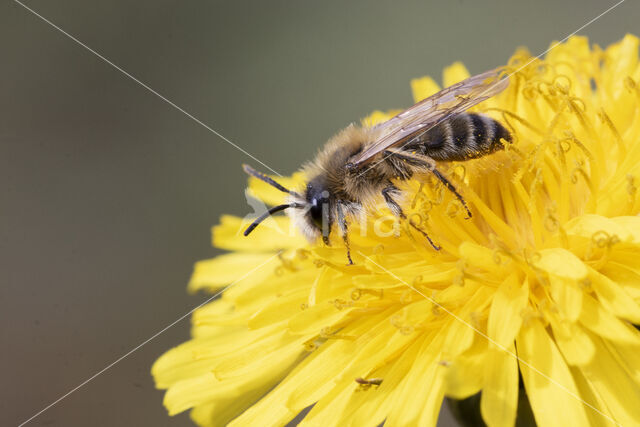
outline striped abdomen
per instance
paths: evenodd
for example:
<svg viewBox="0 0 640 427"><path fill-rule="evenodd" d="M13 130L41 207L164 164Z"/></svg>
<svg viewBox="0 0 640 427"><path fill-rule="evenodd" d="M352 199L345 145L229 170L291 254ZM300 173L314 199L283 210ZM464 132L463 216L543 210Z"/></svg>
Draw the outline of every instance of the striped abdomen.
<svg viewBox="0 0 640 427"><path fill-rule="evenodd" d="M503 148L501 139L511 143L511 136L508 130L499 122L487 116L474 113L461 113L443 122L415 140L409 143L404 150L414 150L434 159L442 161L460 161L480 157L486 155Z"/></svg>

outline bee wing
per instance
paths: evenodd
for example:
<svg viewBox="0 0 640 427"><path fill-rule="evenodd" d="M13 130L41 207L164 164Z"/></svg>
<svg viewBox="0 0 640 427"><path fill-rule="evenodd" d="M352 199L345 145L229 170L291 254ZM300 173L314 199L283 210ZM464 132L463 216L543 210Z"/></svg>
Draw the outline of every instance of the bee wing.
<svg viewBox="0 0 640 427"><path fill-rule="evenodd" d="M377 137L375 141L352 159L349 161L355 165L363 164L379 153L387 149L407 142L422 135L445 120L468 109L477 104L501 92L509 85L508 77L501 77L504 73L504 68L497 68L492 70L473 76L440 91L375 127Z"/></svg>

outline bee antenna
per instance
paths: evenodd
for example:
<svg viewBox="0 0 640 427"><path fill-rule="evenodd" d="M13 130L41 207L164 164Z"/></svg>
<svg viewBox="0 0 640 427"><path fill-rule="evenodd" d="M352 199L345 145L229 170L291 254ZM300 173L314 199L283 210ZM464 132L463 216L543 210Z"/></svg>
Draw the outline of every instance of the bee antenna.
<svg viewBox="0 0 640 427"><path fill-rule="evenodd" d="M244 232L244 236L248 236L259 224L273 214L282 210L289 208L295 208L300 209L304 207L304 205L297 203L293 203L289 204L283 204L275 206L271 208L266 212L259 216Z"/></svg>
<svg viewBox="0 0 640 427"><path fill-rule="evenodd" d="M244 171L248 174L270 185L283 192L288 194L297 195L295 192L293 192L280 184L271 178L247 165L246 163L242 165Z"/></svg>

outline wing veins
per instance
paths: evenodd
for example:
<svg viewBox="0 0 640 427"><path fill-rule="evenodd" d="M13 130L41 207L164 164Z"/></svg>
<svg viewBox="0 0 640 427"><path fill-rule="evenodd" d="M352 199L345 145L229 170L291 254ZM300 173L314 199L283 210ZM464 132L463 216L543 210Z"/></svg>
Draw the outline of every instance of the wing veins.
<svg viewBox="0 0 640 427"><path fill-rule="evenodd" d="M358 165L364 164L378 154L387 149L419 137L452 116L461 113L503 91L508 85L508 77L500 78L504 72L504 68L497 68L471 77L446 88L414 105L375 127L379 135L375 141L352 159L351 163Z"/></svg>

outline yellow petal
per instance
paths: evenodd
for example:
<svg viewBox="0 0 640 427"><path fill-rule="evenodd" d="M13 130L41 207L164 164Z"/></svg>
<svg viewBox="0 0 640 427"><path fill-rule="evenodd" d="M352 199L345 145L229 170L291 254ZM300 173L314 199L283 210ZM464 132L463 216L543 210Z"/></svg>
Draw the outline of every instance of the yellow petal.
<svg viewBox="0 0 640 427"><path fill-rule="evenodd" d="M226 420L220 421L216 421L216 417L220 404L210 403L197 406L192 409L190 413L190 418L196 425L204 427L212 427L223 426Z"/></svg>
<svg viewBox="0 0 640 427"><path fill-rule="evenodd" d="M164 353L153 365L151 371L158 389L165 389L180 381L181 379L199 376L210 371L215 359L211 357L199 357L195 356L195 352L200 348L209 344L213 345L220 344L220 340L217 336L216 338L193 340L182 344Z"/></svg>
<svg viewBox="0 0 640 427"><path fill-rule="evenodd" d="M409 266L398 271L394 270L394 276L388 273L389 267L382 268L378 265L368 260L365 262L367 266L371 265L373 271L379 271L381 274L372 279L371 271L366 274L361 275L357 274L353 275L353 282L358 288L369 289L381 289L405 286L401 281L402 280L408 283L424 285L436 283L450 283L460 272L453 263L445 263L434 265L417 265L415 269Z"/></svg>
<svg viewBox="0 0 640 427"><path fill-rule="evenodd" d="M627 230L623 221L613 221L615 220L603 216L592 214L586 214L568 221L564 228L569 235L576 235L588 238L589 239L604 231L610 236L617 236L621 241L625 241L629 240L631 236Z"/></svg>
<svg viewBox="0 0 640 427"><path fill-rule="evenodd" d="M574 281L565 278L551 275L549 278L551 286L551 294L555 303L566 320L572 321L576 321L580 313L582 308L583 292Z"/></svg>
<svg viewBox="0 0 640 427"><path fill-rule="evenodd" d="M456 399L465 399L477 393L481 390L484 380L484 366L489 363L493 363L493 359L487 359L487 340L479 335L476 335L473 346L464 353L450 360L443 360L442 363L446 368L444 375L445 394Z"/></svg>
<svg viewBox="0 0 640 427"><path fill-rule="evenodd" d="M551 324L554 338L557 345L568 364L573 365L584 365L590 362L594 356L595 348L593 343L587 334L580 325L573 322L559 319L558 316L549 315L547 318Z"/></svg>
<svg viewBox="0 0 640 427"><path fill-rule="evenodd" d="M472 313L479 313L483 312L490 301L489 296L491 291L482 287L473 292L463 310L457 313L450 312L446 313L448 322L448 326L443 331L444 341L440 350L442 353L441 357L445 360L453 360L460 354L470 348L479 329L477 324L474 320ZM441 304L438 310L443 310L447 304L443 303L444 299L438 298L437 302ZM470 286L464 286L469 290ZM449 290L456 287L450 287Z"/></svg>
<svg viewBox="0 0 640 427"><path fill-rule="evenodd" d="M195 264L194 270L187 288L191 293L201 289L215 290L240 280L244 282L260 283L270 274L273 272L273 267L279 263L278 259L271 254L231 253L222 255L212 259L200 261Z"/></svg>
<svg viewBox="0 0 640 427"><path fill-rule="evenodd" d="M196 405L191 414L192 419L201 425L225 425L245 410L286 374L297 359L301 348L300 343L296 342L282 348L276 348L271 351L263 346L265 354L260 357L254 357L250 364L235 370L235 376L225 378L221 381L215 377L213 380L210 372L179 383L165 395L165 403L171 414L177 413L192 405ZM263 369L266 365L270 369Z"/></svg>
<svg viewBox="0 0 640 427"><path fill-rule="evenodd" d="M337 323L342 319L348 316L353 309L352 308L338 309L335 305L328 302L323 302L321 304L309 307L290 317L288 323L290 331L296 334L309 334L316 333Z"/></svg>
<svg viewBox="0 0 640 427"><path fill-rule="evenodd" d="M241 377L250 377L256 370L260 370L265 366L280 366L284 367L298 360L304 351L303 343L305 339L304 337L294 336L288 333L280 332L271 335L260 341L252 343L244 347L240 354L227 354L225 357L218 360L213 370L214 375L219 379L224 381Z"/></svg>
<svg viewBox="0 0 640 427"><path fill-rule="evenodd" d="M592 361L589 365L582 367L582 371L595 390L602 398L616 421L623 425L636 425L640 419L640 384L632 379L613 356L601 339L594 336L593 340L596 344L596 354Z"/></svg>
<svg viewBox="0 0 640 427"><path fill-rule="evenodd" d="M640 324L640 306L617 284L597 271L590 269L589 274L589 279L593 288L602 304L610 311L617 316L637 324Z"/></svg>
<svg viewBox="0 0 640 427"><path fill-rule="evenodd" d="M341 330L334 339L330 338L328 342L324 345L333 347L331 353L339 357L333 361L338 363L338 371L331 375L318 374L310 375L307 380L297 385L291 394L287 404L291 408L304 408L331 390L334 384L338 383L344 378L355 381L357 377L365 376L373 367L378 365L387 358L404 348L411 339L411 335L403 335L395 328L391 327L386 319L380 324L381 318L376 316L369 324L377 330L360 333L361 327L348 327ZM312 372L326 363L331 363L330 355L319 355L314 363L310 363L308 372ZM344 354L345 350L350 350L350 355ZM341 364L338 360L344 360Z"/></svg>
<svg viewBox="0 0 640 427"><path fill-rule="evenodd" d="M454 62L453 64L445 68L443 72L443 79L444 87L448 87L454 84L466 79L470 76L469 72L462 62Z"/></svg>
<svg viewBox="0 0 640 427"><path fill-rule="evenodd" d="M528 283L520 285L517 280L517 276L511 276L501 284L493 299L489 315L487 334L492 341L490 347L494 347L494 342L503 348L509 347L512 343L521 327L522 321L522 313L527 305L529 288Z"/></svg>
<svg viewBox="0 0 640 427"><path fill-rule="evenodd" d="M637 66L638 60L638 47L639 41L637 37L628 33L621 41L608 47L606 52L611 58L615 58L615 60L607 61L607 75L612 77L619 76L625 76L632 75ZM620 85L616 88L618 93L623 92L623 86Z"/></svg>
<svg viewBox="0 0 640 427"><path fill-rule="evenodd" d="M308 289L302 288L291 291L285 293L281 293L273 297L260 308L247 322L248 327L252 329L258 329L276 323L283 322L287 322L290 317L299 313L302 309L303 304L307 301Z"/></svg>
<svg viewBox="0 0 640 427"><path fill-rule="evenodd" d="M587 268L582 261L572 253L562 248L552 248L539 251L540 258L536 262L536 266L550 274L575 281L579 281L585 278L588 273Z"/></svg>
<svg viewBox="0 0 640 427"><path fill-rule="evenodd" d="M422 100L436 93L440 90L440 86L430 77L424 77L420 78L411 80L411 86L414 102L418 103Z"/></svg>
<svg viewBox="0 0 640 427"><path fill-rule="evenodd" d="M446 395L455 399L465 399L477 393L481 390L483 383L483 377L482 372L487 361L484 353L471 356L459 356L452 362L448 362L445 378L445 387ZM496 363L492 359L489 364Z"/></svg>
<svg viewBox="0 0 640 427"><path fill-rule="evenodd" d="M378 425L383 422L385 412L379 411L375 413L368 411L365 420L356 421L354 417L356 410L368 406L378 409L388 401L394 387L373 386L358 386L353 378L346 377L341 381L339 381L335 388L315 405L300 425L305 426L334 426L357 425ZM378 378L383 380L382 384L388 384L394 382L394 375L391 371L395 368L395 364L387 364L366 376L367 379Z"/></svg>
<svg viewBox="0 0 640 427"><path fill-rule="evenodd" d="M489 427L513 426L515 421L518 401L518 370L515 348L513 343L507 348L511 354L504 351L496 349L490 351L487 355L487 359L492 362L484 364L484 384L482 392L480 408L483 419Z"/></svg>
<svg viewBox="0 0 640 427"><path fill-rule="evenodd" d="M248 333L247 327L227 327L219 329L215 335L199 338L195 338L168 351L155 361L151 370L157 388L167 388L185 378L195 377L210 371L220 356L227 353L231 353L262 339L272 331L266 330Z"/></svg>
<svg viewBox="0 0 640 427"><path fill-rule="evenodd" d="M170 415L174 415L193 407L207 402L211 400L211 396L208 395L207 391L221 388L220 385L211 372L207 372L197 377L193 377L179 382L174 386L165 394L164 403L168 410Z"/></svg>
<svg viewBox="0 0 640 427"><path fill-rule="evenodd" d="M243 232L253 220L253 218L245 221L238 217L227 215L223 215L219 225L213 227L213 243L216 247L229 250L252 252L273 252L281 249L298 248L306 245L306 240L298 232L287 217L280 216L268 218L248 236L244 236Z"/></svg>
<svg viewBox="0 0 640 427"><path fill-rule="evenodd" d="M261 180L254 177L249 177L249 185L247 189L247 194L255 199L263 202L269 205L277 205L285 203L287 195L274 187ZM294 191L304 184L305 176L299 172L290 177L267 175L268 176L286 188Z"/></svg>
<svg viewBox="0 0 640 427"><path fill-rule="evenodd" d="M533 318L526 327L522 328L516 340L521 371L525 386L536 421L538 425L587 425L587 419L584 406L582 402L570 371L553 341L548 335L539 320Z"/></svg>
<svg viewBox="0 0 640 427"><path fill-rule="evenodd" d="M585 295L583 302L583 309L580 315L580 322L589 329L602 337L618 342L623 343L640 345L640 337L637 330L627 323L622 321L605 309L591 296Z"/></svg>
<svg viewBox="0 0 640 427"><path fill-rule="evenodd" d="M416 359L409 373L400 384L394 395L393 403L386 421L390 425L426 425L430 426L435 424L444 394L443 380L446 367L438 362L437 346L431 344L438 341L434 341L426 345L426 347ZM421 390L420 394L415 392Z"/></svg>
<svg viewBox="0 0 640 427"><path fill-rule="evenodd" d="M249 281L253 286L248 286L244 280L240 281L235 285L228 288L223 295L223 299L232 300L236 309L241 309L246 307L251 313L255 313L258 309L262 308L276 297L284 289L286 294L306 288L308 292L308 284L313 280L315 271L306 268L302 268L298 271L292 271L283 266L287 263L279 261L274 268L271 264L254 271L259 272L265 268L271 273L264 281L254 284Z"/></svg>
<svg viewBox="0 0 640 427"><path fill-rule="evenodd" d="M640 384L640 353L638 343L630 344L617 342L613 342L610 340L602 339L610 352L629 376L634 379L636 384ZM634 328L633 330L637 337L640 336L640 332Z"/></svg>
<svg viewBox="0 0 640 427"><path fill-rule="evenodd" d="M624 241L628 241L636 243L640 243L640 217L636 216L621 216L612 218L612 221L616 224L622 227L627 233L619 237Z"/></svg>
<svg viewBox="0 0 640 427"><path fill-rule="evenodd" d="M372 127L388 120L403 110L390 110L386 112L376 110L366 117L361 120L362 125L368 127Z"/></svg>
<svg viewBox="0 0 640 427"><path fill-rule="evenodd" d="M174 415L190 408L214 401L219 404L216 409L216 418L220 419L221 423L226 423L245 409L262 394L268 390L277 381L281 378L282 373L277 366L273 369L267 370L255 376L251 379L247 378L221 382L215 379L212 373L208 373L181 381L169 389L165 395L164 404L167 408L170 415Z"/></svg>
<svg viewBox="0 0 640 427"><path fill-rule="evenodd" d="M351 400L363 390L358 390L358 384L352 379L343 379L321 400L318 402L298 425L302 427L307 426L324 426L328 427L344 425L342 417L349 410L348 405L353 404ZM374 392L378 390L370 390Z"/></svg>
<svg viewBox="0 0 640 427"><path fill-rule="evenodd" d="M496 253L485 246L473 243L469 241L464 241L459 247L460 257L466 261L468 266L472 266L484 270L500 275L500 271L502 270L501 265L496 262Z"/></svg>
<svg viewBox="0 0 640 427"><path fill-rule="evenodd" d="M572 367L571 371L574 378L581 397L594 408L589 407L586 413L589 420L589 425L598 426L604 426L619 427L612 415L606 404L598 392L592 386L585 377L581 369L577 367Z"/></svg>
<svg viewBox="0 0 640 427"><path fill-rule="evenodd" d="M635 265L635 260L639 255L634 256L630 263L623 263L610 261L603 267L599 271L604 275L620 285L636 302L640 302L640 266Z"/></svg>
<svg viewBox="0 0 640 427"><path fill-rule="evenodd" d="M413 366L419 355L420 350L425 341L429 340L429 336L424 339L416 339L402 352L397 360L390 366L389 370L384 376L383 382L373 395L368 394L369 399L365 400L350 416L345 424L355 426L373 424L377 425L385 419L387 415L394 405L395 397L399 391L399 387L408 377Z"/></svg>
<svg viewBox="0 0 640 427"><path fill-rule="evenodd" d="M246 411L232 423L232 425L263 424L284 424L289 421L301 410L315 402L331 389L335 381L352 360L354 350L362 347L363 341L358 341L358 337L368 342L367 337L379 335L383 332L387 333L390 329L380 327L383 320L388 326L388 319L389 313L384 312L347 326L338 333L343 336L354 337L356 339L329 339L322 345L307 356L288 376L284 381L279 384L258 402ZM295 395L295 400L290 400Z"/></svg>

